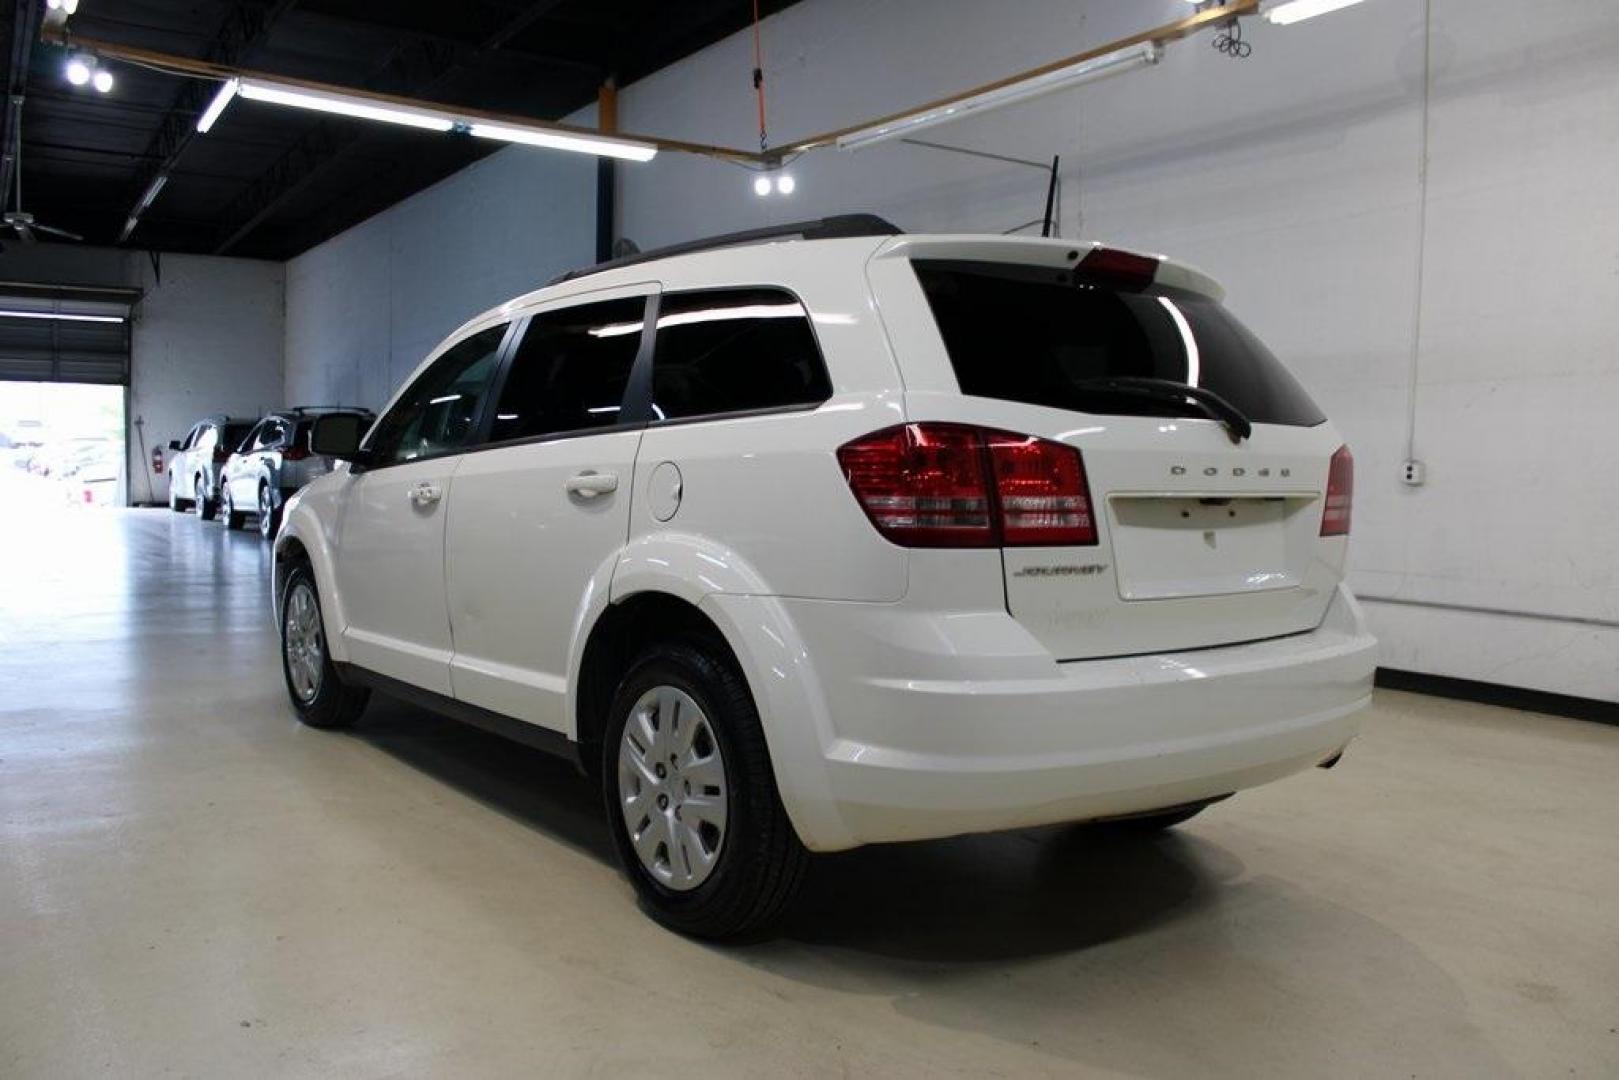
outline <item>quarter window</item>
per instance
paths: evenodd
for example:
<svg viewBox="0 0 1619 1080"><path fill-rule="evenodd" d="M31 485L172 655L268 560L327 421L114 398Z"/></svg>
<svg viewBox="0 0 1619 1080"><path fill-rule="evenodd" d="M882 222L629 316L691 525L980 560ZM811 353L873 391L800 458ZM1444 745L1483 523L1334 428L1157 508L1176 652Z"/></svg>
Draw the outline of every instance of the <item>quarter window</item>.
<svg viewBox="0 0 1619 1080"><path fill-rule="evenodd" d="M515 353L497 407L490 438L494 442L551 435L615 425L641 338L646 302L644 296L584 304L549 311L533 316Z"/></svg>
<svg viewBox="0 0 1619 1080"><path fill-rule="evenodd" d="M831 386L806 310L793 294L777 289L729 289L665 294L660 304L653 369L654 414L658 420L820 404L831 396Z"/></svg>
<svg viewBox="0 0 1619 1080"><path fill-rule="evenodd" d="M493 376L507 324L485 329L459 342L437 359L412 385L374 429L369 444L378 465L387 465L451 452L466 445L474 437Z"/></svg>

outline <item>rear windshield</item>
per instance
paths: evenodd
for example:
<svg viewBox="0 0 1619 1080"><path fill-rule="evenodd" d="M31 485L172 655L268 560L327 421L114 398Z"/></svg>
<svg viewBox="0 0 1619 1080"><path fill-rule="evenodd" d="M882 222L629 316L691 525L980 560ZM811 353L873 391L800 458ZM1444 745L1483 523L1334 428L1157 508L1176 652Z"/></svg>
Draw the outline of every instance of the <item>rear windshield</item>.
<svg viewBox="0 0 1619 1080"><path fill-rule="evenodd" d="M1195 406L1095 386L1108 378L1152 378L1201 387L1218 394L1255 423L1314 426L1326 418L1300 385L1265 346L1214 299L1178 290L1127 291L1050 268L984 262L917 260L912 262L937 322L963 393L1091 413L1164 416L1200 415Z"/></svg>

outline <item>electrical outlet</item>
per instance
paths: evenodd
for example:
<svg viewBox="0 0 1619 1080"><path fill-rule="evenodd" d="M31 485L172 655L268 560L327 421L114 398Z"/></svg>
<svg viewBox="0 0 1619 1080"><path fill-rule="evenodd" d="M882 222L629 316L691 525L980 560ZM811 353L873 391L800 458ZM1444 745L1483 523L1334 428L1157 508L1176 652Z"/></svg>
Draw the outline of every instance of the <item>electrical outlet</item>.
<svg viewBox="0 0 1619 1080"><path fill-rule="evenodd" d="M1425 481L1425 467L1422 462L1415 459L1404 461L1402 468L1402 479L1405 484L1413 486L1421 486Z"/></svg>

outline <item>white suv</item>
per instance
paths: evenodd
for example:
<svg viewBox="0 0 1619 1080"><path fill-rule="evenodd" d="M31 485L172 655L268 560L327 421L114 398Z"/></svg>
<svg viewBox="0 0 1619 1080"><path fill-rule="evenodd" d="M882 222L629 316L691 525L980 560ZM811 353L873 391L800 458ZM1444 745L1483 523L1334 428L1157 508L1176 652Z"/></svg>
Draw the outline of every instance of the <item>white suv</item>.
<svg viewBox="0 0 1619 1080"><path fill-rule="evenodd" d="M1352 458L1318 408L1269 351L1222 307L1216 283L1176 261L1060 241L978 236L906 236L876 219L855 215L666 250L577 273L469 321L422 363L363 439L353 418L322 418L313 449L347 461L287 502L272 581L287 684L298 715L320 728L353 722L374 687L571 757L599 778L622 862L650 913L680 932L717 937L757 931L787 904L811 851L1057 822L1126 817L1145 827L1173 824L1229 793L1338 758L1370 693L1375 643L1342 579L1351 509Z"/></svg>

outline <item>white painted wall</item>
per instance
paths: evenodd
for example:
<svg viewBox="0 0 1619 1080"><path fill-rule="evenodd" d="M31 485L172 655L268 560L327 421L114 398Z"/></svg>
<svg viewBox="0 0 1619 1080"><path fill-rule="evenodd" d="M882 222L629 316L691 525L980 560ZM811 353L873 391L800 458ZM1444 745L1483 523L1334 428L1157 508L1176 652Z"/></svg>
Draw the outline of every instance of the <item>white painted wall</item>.
<svg viewBox="0 0 1619 1080"><path fill-rule="evenodd" d="M595 160L524 149L487 158L287 263L286 398L291 404L358 404L377 409L436 344L467 319L519 293L535 289L557 273L593 261Z"/></svg>
<svg viewBox="0 0 1619 1080"><path fill-rule="evenodd" d="M1253 58L1235 62L1213 51L1208 33L1173 46L1159 67L929 132L926 138L1035 160L1063 155L1062 233L1169 252L1200 264L1228 284L1231 305L1294 366L1354 445L1359 468L1351 573L1361 592L1407 602L1371 604L1386 665L1608 699L1619 698L1618 498L1605 468L1618 458L1619 222L1611 197L1619 156L1619 6L1609 0L1431 0L1430 34L1422 0L1371 0L1360 7L1285 29L1248 19ZM288 397L380 402L415 361L460 320L591 256L591 163L519 148L493 157L289 264ZM772 141L777 145L1021 70L1187 13L1182 0L806 0L764 26ZM1040 215L1045 179L1038 171L898 144L852 154L824 150L795 163L796 196L758 200L738 167L673 154L620 170L621 232L645 247L754 225L853 210L878 211L908 230L1005 230ZM623 129L747 147L755 144L751 36L744 32L623 90L619 109ZM1400 484L1414 384L1416 453L1429 467L1426 487ZM1455 607L1521 611L1521 617L1459 610Z"/></svg>
<svg viewBox="0 0 1619 1080"><path fill-rule="evenodd" d="M73 284L133 286L143 290L132 330L132 379L128 404L129 435L128 490L132 502L167 500L166 476L154 475L142 454L142 435L146 451L184 435L201 416L218 412L253 417L282 403L283 265L246 259L163 255L160 280L144 252L60 244L8 244L0 259L0 280Z"/></svg>

